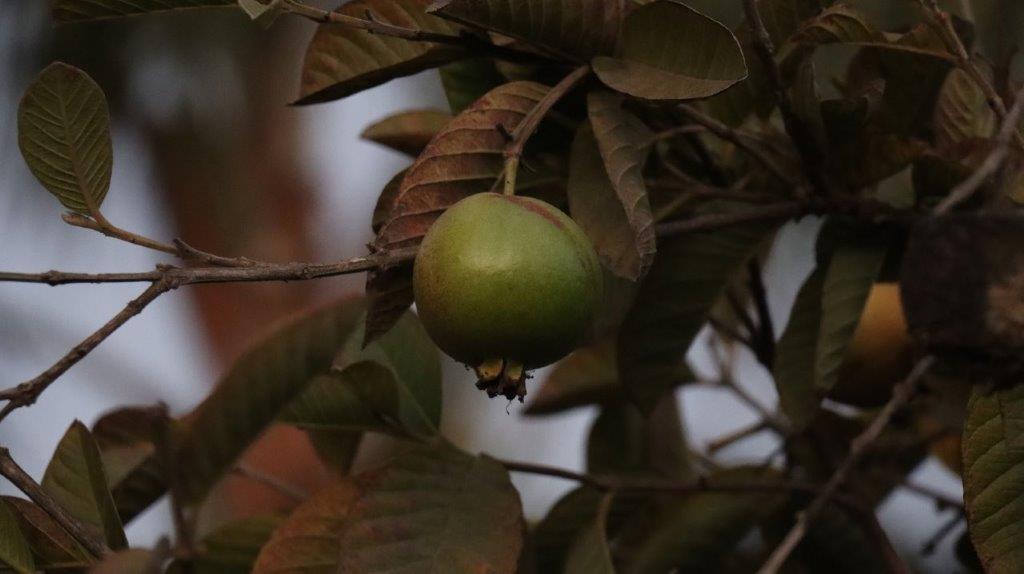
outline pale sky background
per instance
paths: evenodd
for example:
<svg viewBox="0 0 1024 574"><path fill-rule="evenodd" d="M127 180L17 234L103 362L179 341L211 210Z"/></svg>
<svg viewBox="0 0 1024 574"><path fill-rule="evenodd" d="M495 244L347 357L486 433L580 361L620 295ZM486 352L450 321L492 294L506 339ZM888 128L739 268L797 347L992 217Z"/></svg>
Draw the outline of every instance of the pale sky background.
<svg viewBox="0 0 1024 574"><path fill-rule="evenodd" d="M35 407L18 411L0 425L0 440L32 476L40 477L57 441L73 418L90 424L102 413L118 405L167 402L175 413L185 412L199 401L218 376L211 358L190 326L197 323L187 287L159 299L52 386ZM434 72L393 82L338 102L313 108L293 108L306 124L305 154L309 175L319 194L315 235L324 261L363 254L369 220L378 191L407 161L403 156L358 139L359 132L370 122L409 107L445 106L440 85ZM15 34L33 34L35 23L6 0L0 0L0 269L22 271L64 270L107 271L147 270L166 257L63 224L58 203L31 177L18 152L15 133L17 100L30 78L15 74L18 54L11 48ZM104 323L145 287L141 285L63 286L0 284L0 387L10 386L38 374L77 342ZM517 405L506 415L504 401L490 401L473 387L463 368L449 361L446 370L446 427L458 429L465 448L507 458L582 470L585 437L595 410L581 409L557 417L523 418ZM173 237L161 198L153 191L151 166L131 130L118 128L115 117L113 185L103 210L121 226L161 239ZM938 573L956 569L949 547L960 534L950 535L938 554L926 560L917 553L923 543L950 514L936 514L932 501L900 490L880 509L883 525L908 560ZM771 304L776 317L785 317L797 290L810 269L813 238L820 222L807 220L784 230L766 269ZM723 390L693 388L680 391L691 441L699 449L712 439L754 421L754 415ZM136 93L154 113L172 108L175 100L201 101L208 86L175 83L171 64L153 55L153 65L135 81ZM545 478L513 476L521 490L528 517L537 518L573 484ZM149 544L170 530L166 504L159 505L131 524L128 534L134 544ZM770 379L749 354L741 356L736 378L767 405L777 401ZM763 434L719 454L721 462L761 461L773 445L770 435ZM914 480L960 497L959 479L931 460L914 475ZM689 355L698 370L708 371L710 359L699 341ZM0 492L12 492L10 485L2 483ZM780 333L785 321L776 319Z"/></svg>

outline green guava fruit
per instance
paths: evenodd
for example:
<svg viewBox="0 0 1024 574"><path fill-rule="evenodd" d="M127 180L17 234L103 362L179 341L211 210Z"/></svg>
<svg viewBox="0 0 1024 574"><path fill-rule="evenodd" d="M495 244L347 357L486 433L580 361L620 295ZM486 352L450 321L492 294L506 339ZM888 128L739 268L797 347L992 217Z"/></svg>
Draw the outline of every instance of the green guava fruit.
<svg viewBox="0 0 1024 574"><path fill-rule="evenodd" d="M414 278L415 299L419 315L429 335L442 350L455 359L476 369L480 387L493 396L522 399L525 395L526 371L553 363L573 350L585 338L602 298L603 280L597 256L587 236L569 217L551 205L537 199L480 192L458 202L437 219L424 238L415 261Z"/></svg>

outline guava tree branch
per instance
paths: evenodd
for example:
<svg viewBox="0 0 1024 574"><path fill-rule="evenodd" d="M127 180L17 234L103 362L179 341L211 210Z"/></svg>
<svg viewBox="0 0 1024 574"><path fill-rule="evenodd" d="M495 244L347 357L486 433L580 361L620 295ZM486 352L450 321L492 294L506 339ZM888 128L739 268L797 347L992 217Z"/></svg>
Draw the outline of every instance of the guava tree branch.
<svg viewBox="0 0 1024 574"><path fill-rule="evenodd" d="M41 508L69 534L87 550L96 557L103 557L111 552L105 541L95 535L80 521L66 512L51 496L20 467L13 458L7 448L0 447L0 474L27 496L33 502Z"/></svg>
<svg viewBox="0 0 1024 574"><path fill-rule="evenodd" d="M536 131L543 119L557 102L589 75L591 69L589 63L576 68L547 92L544 96L522 119L511 134L511 138L504 152L505 164L503 172L504 178L504 191L506 195L514 195L519 164L522 155L526 144L529 139Z"/></svg>
<svg viewBox="0 0 1024 574"><path fill-rule="evenodd" d="M731 143L764 166L767 170L783 182L793 186L799 185L799 181L793 177L772 158L760 148L751 144L749 137L704 113L692 105L684 104L677 107L687 118L703 127L720 138Z"/></svg>
<svg viewBox="0 0 1024 574"><path fill-rule="evenodd" d="M127 306L100 328L74 347L48 369L35 377L16 386L0 392L0 400L6 400L7 404L0 411L0 422L16 409L33 404L42 393L59 377L86 356L109 336L133 317L139 314L151 303L164 293L178 286L173 280L165 278L154 282L139 296L128 303Z"/></svg>
<svg viewBox="0 0 1024 574"><path fill-rule="evenodd" d="M907 404L917 391L919 383L935 363L935 357L928 356L917 363L907 378L894 388L892 397L865 430L852 441L849 454L808 507L797 515L796 523L758 572L758 574L774 574L778 572L805 535L810 525L834 497L845 483L856 466L881 435L890 422L893 416Z"/></svg>
<svg viewBox="0 0 1024 574"><path fill-rule="evenodd" d="M47 283L53 285L73 283L150 282L150 286L108 322L73 348L49 368L32 379L0 392L0 399L8 402L0 411L0 422L16 409L33 404L44 391L59 377L86 356L108 337L161 295L182 285L201 283L304 280L365 271L399 264L411 260L415 254L414 248L361 257L334 264L289 263L277 265L263 264L247 267L184 268L169 266L158 267L155 271L145 273L99 274L64 273L55 271L38 274L0 272L0 281Z"/></svg>
<svg viewBox="0 0 1024 574"><path fill-rule="evenodd" d="M979 167L969 177L959 184L934 208L933 214L940 215L950 212L956 206L969 199L992 177L999 171L1009 156L1011 140L1017 132L1017 126L1024 110L1024 89L1020 89L1017 94L1012 107L1003 119L1003 124L995 140L995 147Z"/></svg>

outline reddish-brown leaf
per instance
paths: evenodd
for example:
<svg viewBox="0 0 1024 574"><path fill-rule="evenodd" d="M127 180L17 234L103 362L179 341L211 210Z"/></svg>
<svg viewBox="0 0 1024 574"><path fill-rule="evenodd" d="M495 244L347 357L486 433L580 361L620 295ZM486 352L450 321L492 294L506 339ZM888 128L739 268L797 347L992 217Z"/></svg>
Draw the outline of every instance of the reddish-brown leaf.
<svg viewBox="0 0 1024 574"><path fill-rule="evenodd" d="M339 99L399 77L406 76L449 62L466 54L461 48L427 42L418 42L376 34L339 23L328 23L320 25L308 48L303 65L300 94L296 104L311 104ZM337 11L342 14L363 19L369 11L376 20L405 28L452 35L456 28L445 20L424 13L429 0L354 0L343 5Z"/></svg>
<svg viewBox="0 0 1024 574"><path fill-rule="evenodd" d="M526 81L505 84L489 92L451 121L431 142L408 170L400 186L390 217L381 230L374 245L379 251L417 245L430 226L445 209L471 194L489 191L504 167L504 150L508 143L507 136L548 91L548 86ZM371 341L388 330L413 301L411 268L407 265L373 272L368 277L367 290L372 302L367 318L366 341Z"/></svg>
<svg viewBox="0 0 1024 574"><path fill-rule="evenodd" d="M419 155L434 137L452 118L451 113L430 109L422 109L403 112L389 116L369 126L362 132L361 137L392 149L415 157Z"/></svg>

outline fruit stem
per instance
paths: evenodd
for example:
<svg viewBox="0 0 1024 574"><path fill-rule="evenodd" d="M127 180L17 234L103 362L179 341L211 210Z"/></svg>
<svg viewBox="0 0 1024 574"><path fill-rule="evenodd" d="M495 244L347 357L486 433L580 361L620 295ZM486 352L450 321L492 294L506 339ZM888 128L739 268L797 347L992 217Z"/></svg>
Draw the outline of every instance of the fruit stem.
<svg viewBox="0 0 1024 574"><path fill-rule="evenodd" d="M516 182L519 165L519 156L509 156L506 160L504 172L504 195L513 196L515 195Z"/></svg>

